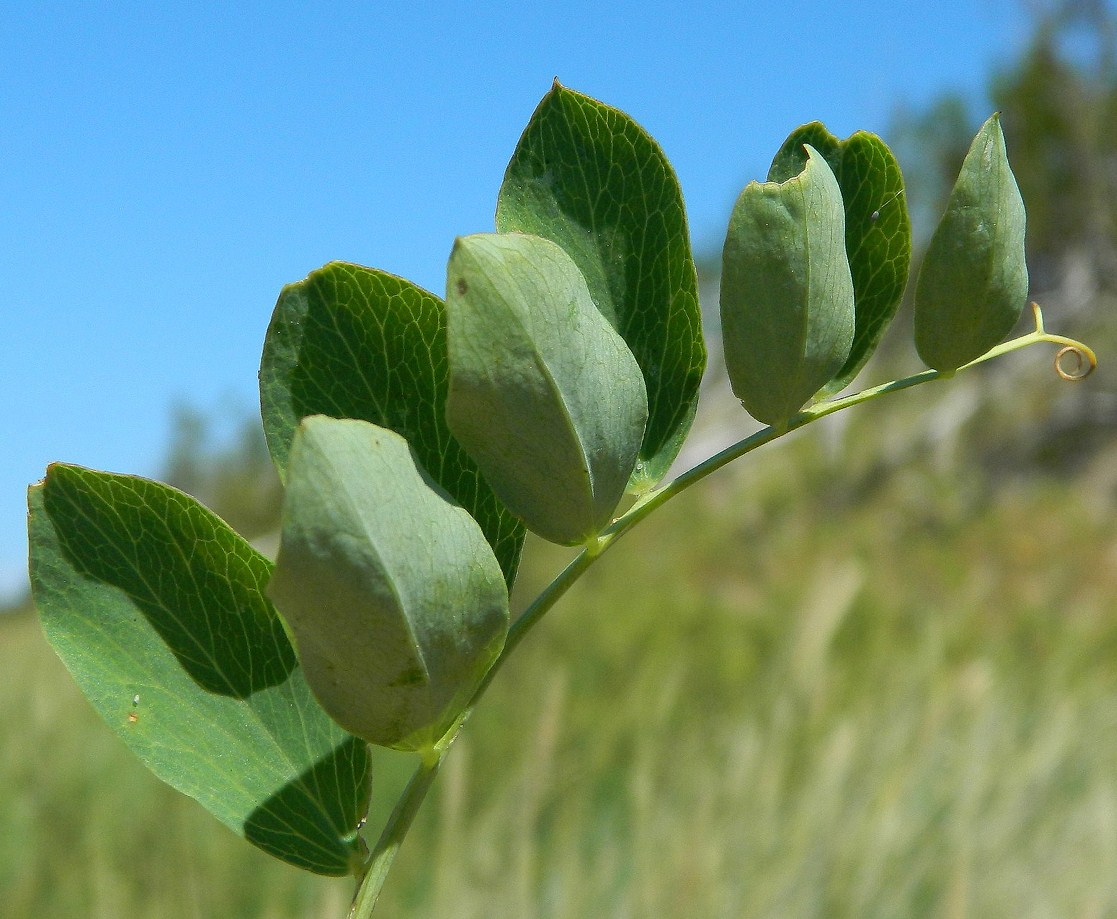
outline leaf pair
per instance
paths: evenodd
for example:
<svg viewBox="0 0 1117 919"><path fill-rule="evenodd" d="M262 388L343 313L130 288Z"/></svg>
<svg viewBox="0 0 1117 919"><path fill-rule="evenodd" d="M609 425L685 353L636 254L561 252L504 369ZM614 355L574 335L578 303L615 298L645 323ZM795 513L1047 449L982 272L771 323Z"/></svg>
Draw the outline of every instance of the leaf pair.
<svg viewBox="0 0 1117 919"><path fill-rule="evenodd" d="M48 639L98 713L159 778L196 799L233 830L278 858L318 873L340 875L358 870L364 853L356 832L365 815L370 788L369 755L364 740L405 749L430 747L456 718L502 646L509 621L504 575L477 522L422 472L403 438L366 422L313 416L302 423L290 451L283 545L277 569L194 499L158 482L55 464L29 495L32 590ZM264 588L279 600L298 643L299 658Z"/></svg>
<svg viewBox="0 0 1117 919"><path fill-rule="evenodd" d="M393 431L407 440L417 460L435 482L476 519L501 564L508 585L513 582L524 538L524 527L498 500L475 464L451 433L445 415L449 376L445 302L412 283L382 271L341 263L331 263L282 291L266 335L260 370L261 408L266 439L280 476L286 480L289 457L299 422L312 414L362 420Z"/></svg>
<svg viewBox="0 0 1117 919"><path fill-rule="evenodd" d="M657 144L629 116L556 83L537 108L512 157L497 199L497 236L460 239L449 262L447 303L450 314L451 386L447 415L453 430L507 506L534 531L555 542L577 545L597 533L609 520L626 488L637 493L656 485L674 460L693 420L705 360L695 275L681 193L671 165Z"/></svg>
<svg viewBox="0 0 1117 919"><path fill-rule="evenodd" d="M910 223L902 200L903 182L899 167L887 146L877 136L861 131L841 142L816 121L792 132L772 162L767 184L749 183L733 209L723 254L721 306L726 365L735 393L753 416L768 424L783 424L813 397L833 394L849 383L872 354L899 305L906 282L910 255Z"/></svg>
<svg viewBox="0 0 1117 919"><path fill-rule="evenodd" d="M903 199L903 180L893 155L879 138L861 131L840 142L817 122L794 131L773 160L767 184L750 183L734 207L724 249L721 306L726 363L735 394L756 418L771 425L784 424L812 398L832 395L849 383L873 352L902 299L910 257L910 225ZM983 354L1005 338L1019 318L1028 288L1024 251L1025 210L1008 162L997 114L992 116L976 136L922 264L915 292L915 339L920 356L933 368L949 373Z"/></svg>
<svg viewBox="0 0 1117 919"><path fill-rule="evenodd" d="M375 270L335 262L282 291L267 334L261 366L261 403L267 442L287 487L279 560L269 591L292 628L303 667L318 699L333 719L369 742L402 749L427 749L441 738L501 649L508 624L508 587L513 581L524 536L523 526L501 503L445 422L449 369L445 302L407 281Z"/></svg>

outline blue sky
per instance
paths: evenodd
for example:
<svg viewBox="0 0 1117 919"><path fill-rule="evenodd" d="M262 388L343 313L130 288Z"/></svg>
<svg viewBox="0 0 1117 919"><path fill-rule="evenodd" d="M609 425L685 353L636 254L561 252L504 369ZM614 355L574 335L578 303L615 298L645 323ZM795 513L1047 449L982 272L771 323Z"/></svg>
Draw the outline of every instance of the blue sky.
<svg viewBox="0 0 1117 919"><path fill-rule="evenodd" d="M158 476L176 401L214 412L230 405L254 409L259 348L279 289L329 260L342 259L380 267L440 292L453 236L491 230L496 191L517 137L553 78L625 110L656 137L679 172L697 249L717 249L735 193L750 179L762 177L772 154L791 128L817 118L842 137L862 127L885 135L897 104L926 102L945 90L962 91L984 117L984 84L992 67L1012 61L1028 39L1023 4L1010 0L946 0L903 7L893 3L579 3L560 4L396 3L7 4L0 17L0 276L5 296L0 311L0 599L21 587L25 569L25 489L55 459L121 472Z"/></svg>

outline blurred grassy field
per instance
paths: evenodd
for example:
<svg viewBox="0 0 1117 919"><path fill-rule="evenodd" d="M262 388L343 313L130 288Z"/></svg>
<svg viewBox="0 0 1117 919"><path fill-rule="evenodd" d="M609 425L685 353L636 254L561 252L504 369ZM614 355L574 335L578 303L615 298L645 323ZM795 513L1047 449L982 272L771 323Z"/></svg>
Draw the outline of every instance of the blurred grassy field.
<svg viewBox="0 0 1117 919"><path fill-rule="evenodd" d="M837 446L825 437L797 436L700 485L633 532L563 600L509 663L456 747L401 854L379 909L383 917L558 919L740 917L771 919L903 919L907 917L1061 919L1117 916L1117 533L1110 504L1080 480L993 481L969 464L916 459L882 471L873 455L873 433L890 413L922 410L917 399L868 410ZM239 841L191 802L160 786L97 721L43 641L33 617L0 620L0 916L123 919L343 917L351 886L287 869ZM563 553L532 543L521 581L525 596L561 564ZM379 763L375 781L387 798L408 764L394 757Z"/></svg>

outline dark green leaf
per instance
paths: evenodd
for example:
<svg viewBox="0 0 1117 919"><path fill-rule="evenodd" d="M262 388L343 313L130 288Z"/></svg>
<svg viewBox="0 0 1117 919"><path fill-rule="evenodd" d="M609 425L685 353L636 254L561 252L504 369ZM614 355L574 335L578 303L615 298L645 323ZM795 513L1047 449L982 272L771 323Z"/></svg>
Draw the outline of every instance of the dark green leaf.
<svg viewBox="0 0 1117 919"><path fill-rule="evenodd" d="M535 532L556 543L577 544L596 534L610 519L630 479L647 416L647 398L639 367L625 343L594 305L584 279L573 261L558 245L539 237L516 234L486 235L458 239L449 262L447 299L451 372L447 419L455 435L475 459L499 496Z"/></svg>
<svg viewBox="0 0 1117 919"><path fill-rule="evenodd" d="M418 751L435 745L459 715L502 648L508 630L508 595L500 567L477 523L418 466L406 440L395 433L363 421L311 416L302 421L290 454L281 547L268 592L292 628L306 678L325 709L345 728L375 744Z"/></svg>
<svg viewBox="0 0 1117 919"><path fill-rule="evenodd" d="M312 697L280 620L262 592L272 566L210 512L181 492L151 481L54 464L44 484L30 489L31 585L46 636L97 712L159 778L195 799L236 832L274 856L309 870L332 875L348 874L361 857L355 832L368 801L368 747L332 722Z"/></svg>
<svg viewBox="0 0 1117 919"><path fill-rule="evenodd" d="M555 83L538 107L518 144L499 192L497 228L545 237L560 245L573 259L586 280L593 301L626 342L641 368L648 394L649 417L632 482L633 491L645 490L662 478L678 452L692 423L705 361L695 270L681 191L671 165L655 141L626 114Z"/></svg>
<svg viewBox="0 0 1117 919"><path fill-rule="evenodd" d="M1028 278L1024 247L1026 219L1024 205L1008 161L998 115L994 114L980 129L966 157L942 219L933 236L920 269L915 293L915 340L920 357L933 369L950 372L980 356L1006 338L1018 320L1028 294Z"/></svg>
<svg viewBox="0 0 1117 919"><path fill-rule="evenodd" d="M740 195L732 213L723 254L721 313L726 365L733 390L749 412L760 421L776 426L788 420L842 367L848 358L854 331L854 291L844 244L844 216L841 194L832 171L820 154L809 148L810 157L804 170L784 183L750 183Z"/></svg>
<svg viewBox="0 0 1117 919"><path fill-rule="evenodd" d="M450 434L445 418L448 366L446 354L445 305L440 299L405 280L380 271L342 263L332 263L283 290L267 333L260 371L262 415L269 448L283 477L296 427L303 417L314 414L360 419L394 430L410 442L419 460L435 481L477 519L501 564L507 583L512 584L524 537L524 527L501 505L473 463Z"/></svg>
<svg viewBox="0 0 1117 919"><path fill-rule="evenodd" d="M800 173L808 158L803 145L810 145L824 156L833 171L842 193L845 215L845 244L855 291L855 335L849 357L834 379L828 382L819 395L826 396L838 392L851 382L872 354L900 305L907 280L911 249L910 221L903 194L904 184L900 168L890 149L878 136L860 130L842 142L817 121L798 128L788 137L773 161L767 180L780 183Z"/></svg>

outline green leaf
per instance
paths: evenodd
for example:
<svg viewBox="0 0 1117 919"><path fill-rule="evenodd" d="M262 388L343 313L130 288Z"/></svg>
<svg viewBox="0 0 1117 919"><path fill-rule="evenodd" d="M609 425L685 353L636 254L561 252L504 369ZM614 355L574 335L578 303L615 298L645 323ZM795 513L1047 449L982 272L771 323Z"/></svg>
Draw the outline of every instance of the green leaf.
<svg viewBox="0 0 1117 919"><path fill-rule="evenodd" d="M354 835L368 803L369 785L368 747L333 724L312 697L280 620L262 592L272 566L219 519L187 495L152 481L54 464L44 483L29 490L31 587L46 636L94 708L124 742L162 780L195 799L239 835L280 859L317 873L342 876L360 863L360 843Z"/></svg>
<svg viewBox="0 0 1117 919"><path fill-rule="evenodd" d="M508 627L508 593L497 561L476 521L425 473L402 436L364 421L312 416L302 421L290 454L281 546L268 592L292 628L306 678L325 709L342 726L373 743L405 750L423 750L436 744L458 716L503 647Z"/></svg>
<svg viewBox="0 0 1117 919"><path fill-rule="evenodd" d="M647 416L647 398L640 369L625 343L595 307L577 265L558 245L539 237L518 234L466 236L456 242L448 266L449 345L451 372L447 410L450 428L476 461L503 502L536 533L559 544L579 544L599 532L610 520L634 468Z"/></svg>
<svg viewBox="0 0 1117 919"><path fill-rule="evenodd" d="M812 148L808 148L809 159L803 172L781 184L751 182L740 195L732 213L723 254L721 309L726 364L734 392L750 413L760 421L775 425L785 422L840 370L849 356L854 330L854 291L844 244L844 214L839 186L824 158Z"/></svg>
<svg viewBox="0 0 1117 919"><path fill-rule="evenodd" d="M496 218L498 231L531 234L557 242L573 259L586 280L593 301L627 343L642 370L649 402L649 416L632 481L634 492L649 489L666 474L692 424L706 358L697 295L697 283L682 195L673 168L656 142L626 114L556 83L539 105L518 144L500 189Z"/></svg>
<svg viewBox="0 0 1117 919"><path fill-rule="evenodd" d="M948 373L980 356L1006 338L1018 320L1029 290L1024 245L1026 219L1024 205L1008 161L998 113L993 115L978 132L964 161L944 215L931 240L918 275L915 294L915 342L921 358L932 368Z"/></svg>
<svg viewBox="0 0 1117 919"><path fill-rule="evenodd" d="M280 473L284 477L295 429L302 418L314 414L360 419L394 430L409 441L422 465L438 483L478 521L502 566L507 584L512 585L524 538L524 527L500 504L476 466L451 435L444 416L448 376L444 302L404 279L376 270L343 263L332 263L282 290L266 337L260 371L261 405L267 442Z"/></svg>
<svg viewBox="0 0 1117 919"><path fill-rule="evenodd" d="M869 359L899 307L907 283L911 251L910 221L904 198L904 181L899 165L888 146L876 135L860 130L841 142L819 122L809 123L792 132L774 158L767 180L781 183L801 173L808 157L803 145L809 145L823 155L835 176L842 194L845 217L845 245L855 291L855 327L853 343L847 362L823 388L820 396L832 395L849 384Z"/></svg>

